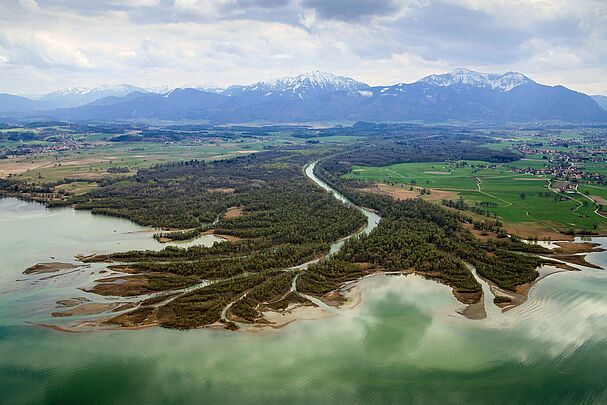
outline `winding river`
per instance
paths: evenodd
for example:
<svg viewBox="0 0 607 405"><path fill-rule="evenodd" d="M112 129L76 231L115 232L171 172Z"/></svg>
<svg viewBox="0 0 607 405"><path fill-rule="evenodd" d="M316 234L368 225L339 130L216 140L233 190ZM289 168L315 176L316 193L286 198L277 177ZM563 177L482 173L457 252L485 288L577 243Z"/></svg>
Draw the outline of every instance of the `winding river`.
<svg viewBox="0 0 607 405"><path fill-rule="evenodd" d="M343 203L354 207L363 213L366 218L366 223L365 227L333 243L325 256L285 269L287 271L295 271L308 269L310 265L314 264L337 253L345 243L348 240L361 234L370 234L372 230L377 227L381 218L374 212L366 208L355 205L344 196L317 176L314 172L314 170L319 161L318 160L309 163L304 166L303 171L306 176L317 185L332 195L339 201ZM331 313L336 313L340 312L336 308L326 304L321 300L313 296L307 295L297 291L297 283L298 275L293 278L291 286L290 292L294 292L307 299L325 311ZM222 310L221 317L224 321L228 320L228 311L235 302L246 297L246 293L236 300L229 303Z"/></svg>
<svg viewBox="0 0 607 405"><path fill-rule="evenodd" d="M36 263L50 261L72 261L75 254L163 247L153 239L150 230L122 219L103 217L67 208L49 210L38 204L3 198L0 202L0 403L160 403L174 402L237 403L488 403L607 403L607 371L607 271L593 269L549 275L531 289L528 302L508 312L471 322L455 312L462 307L448 287L416 276L379 276L362 279L351 292L362 297L358 306L325 319L296 322L282 329L253 333L234 333L222 330L175 331L158 328L90 333L64 333L35 325L63 322L48 315L58 299L69 297L92 297L78 289L97 278L105 265L101 262L73 271L29 277L21 275L24 269ZM588 254L589 261L607 268L606 252ZM323 182L313 177L313 163L304 170L322 188ZM607 238L594 239L607 248Z"/></svg>

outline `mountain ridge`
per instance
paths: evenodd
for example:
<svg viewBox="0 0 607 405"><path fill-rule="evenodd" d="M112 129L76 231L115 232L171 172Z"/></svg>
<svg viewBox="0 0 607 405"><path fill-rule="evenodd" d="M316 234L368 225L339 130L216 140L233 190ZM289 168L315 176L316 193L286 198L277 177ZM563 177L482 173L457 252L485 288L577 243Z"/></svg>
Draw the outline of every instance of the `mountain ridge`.
<svg viewBox="0 0 607 405"><path fill-rule="evenodd" d="M55 108L78 107L106 97L122 97L134 92L148 92L145 89L127 84L123 84L112 86L106 84L102 84L93 88L82 87L66 88L49 93L38 99L38 101L48 106L48 108Z"/></svg>
<svg viewBox="0 0 607 405"><path fill-rule="evenodd" d="M33 106L20 98L20 110L8 116L34 116L40 118L79 120L146 119L197 119L216 123L261 121L270 122L351 121L447 121L451 120L489 122L525 122L548 121L583 122L607 122L607 114L592 97L563 87L541 85L521 73L507 72L502 74L477 72L466 69L457 69L449 73L427 76L413 83L402 83L386 86L372 86L348 77L317 71L244 85L232 86L225 89L209 89L177 88L163 94L154 93L132 86L124 88L136 90L124 96L105 97L75 108L64 108L46 111L27 111ZM0 97L0 111L5 111Z"/></svg>
<svg viewBox="0 0 607 405"><path fill-rule="evenodd" d="M478 87L489 87L495 90L507 92L521 85L532 82L536 83L523 74L516 72L507 72L502 74L492 73L485 73L477 72L463 68L458 68L451 72L444 74L426 76L418 81L439 86L468 85Z"/></svg>

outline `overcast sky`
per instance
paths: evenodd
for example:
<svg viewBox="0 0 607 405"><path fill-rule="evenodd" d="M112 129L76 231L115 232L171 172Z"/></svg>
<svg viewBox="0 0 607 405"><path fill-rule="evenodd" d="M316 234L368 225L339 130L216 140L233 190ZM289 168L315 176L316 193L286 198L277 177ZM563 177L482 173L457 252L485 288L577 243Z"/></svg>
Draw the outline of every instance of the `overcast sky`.
<svg viewBox="0 0 607 405"><path fill-rule="evenodd" d="M35 95L66 87L127 83L144 87L177 86L190 83L221 86L302 73L311 70L321 70L352 77L373 85L415 81L428 74L445 72L460 67L489 72L519 71L542 83L559 84L591 94L607 94L607 0L106 0L0 0L0 92Z"/></svg>

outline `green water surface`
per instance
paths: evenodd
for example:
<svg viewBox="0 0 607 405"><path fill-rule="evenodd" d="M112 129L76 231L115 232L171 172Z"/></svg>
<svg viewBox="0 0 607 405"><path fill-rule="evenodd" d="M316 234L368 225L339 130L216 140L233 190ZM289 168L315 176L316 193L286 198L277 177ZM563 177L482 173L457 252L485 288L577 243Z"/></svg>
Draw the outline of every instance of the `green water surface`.
<svg viewBox="0 0 607 405"><path fill-rule="evenodd" d="M239 333L217 330L178 331L158 329L67 334L35 325L64 322L49 315L58 299L88 295L77 289L93 280L100 264L53 277L21 275L23 269L42 261L72 261L75 254L139 248L160 248L147 229L120 219L97 216L69 209L48 210L37 204L0 199L0 404L60 403L223 403L343 403L350 404L423 403L489 403L498 404L607 403L607 272L589 269L551 275L532 288L529 302L504 314L491 311L488 320L470 321L455 312L463 306L454 299L449 288L417 276L375 277L362 281L362 302L357 307L326 319L298 322L280 330L257 333ZM589 261L607 266L605 253L589 254ZM607 246L606 238L597 240Z"/></svg>

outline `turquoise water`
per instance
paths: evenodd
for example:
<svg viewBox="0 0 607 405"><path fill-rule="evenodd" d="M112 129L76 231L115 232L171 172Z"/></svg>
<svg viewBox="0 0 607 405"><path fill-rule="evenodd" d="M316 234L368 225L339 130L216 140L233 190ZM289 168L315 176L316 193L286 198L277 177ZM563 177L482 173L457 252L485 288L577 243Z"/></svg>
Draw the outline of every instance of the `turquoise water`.
<svg viewBox="0 0 607 405"><path fill-rule="evenodd" d="M543 403L607 403L607 271L588 269L550 275L531 290L529 302L504 314L491 312L487 320L470 321L455 313L461 307L447 287L415 276L375 277L361 281L362 302L355 308L321 320L296 322L280 330L257 333L238 333L216 330L175 331L159 329L66 334L33 324L66 322L49 316L57 299L88 295L77 288L93 280L102 263L57 277L21 275L25 268L42 261L71 261L75 254L137 248L160 248L147 229L120 219L101 217L69 209L47 210L40 205L0 199L0 403L164 403L168 402L223 403ZM589 261L606 266L607 257L604 253L589 254ZM607 247L607 238L598 240Z"/></svg>

